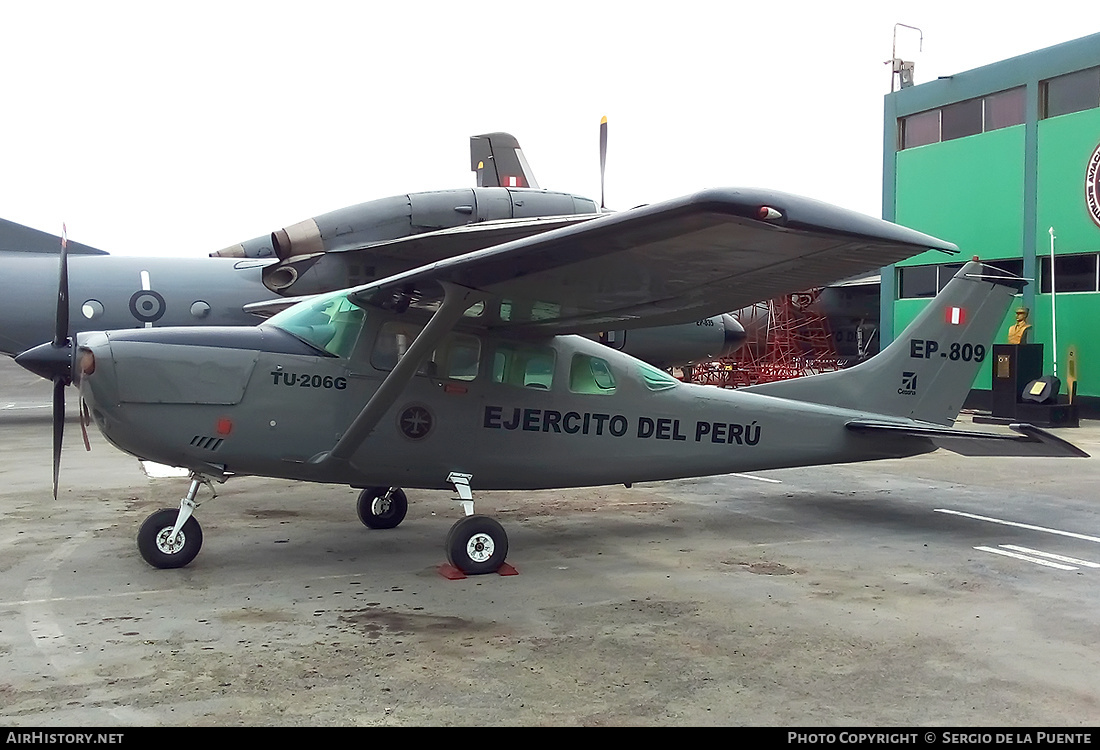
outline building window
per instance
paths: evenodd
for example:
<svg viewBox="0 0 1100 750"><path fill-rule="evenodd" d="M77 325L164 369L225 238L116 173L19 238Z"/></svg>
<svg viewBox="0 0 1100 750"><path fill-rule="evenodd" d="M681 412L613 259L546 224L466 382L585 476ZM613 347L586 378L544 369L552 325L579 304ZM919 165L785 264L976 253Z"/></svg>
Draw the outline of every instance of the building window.
<svg viewBox="0 0 1100 750"><path fill-rule="evenodd" d="M1100 107L1100 67L1076 72L1050 79L1042 84L1043 106L1043 116L1048 118L1093 108Z"/></svg>
<svg viewBox="0 0 1100 750"><path fill-rule="evenodd" d="M1025 87L1018 87L983 97L947 105L939 109L919 113L899 119L899 141L901 150L964 137L1024 123L1025 111Z"/></svg>
<svg viewBox="0 0 1100 750"><path fill-rule="evenodd" d="M975 99L946 106L941 109L941 136L944 141L977 134L983 132L983 100Z"/></svg>
<svg viewBox="0 0 1100 750"><path fill-rule="evenodd" d="M1024 123L1025 118L1025 87L1011 89L984 97L984 128L986 132Z"/></svg>
<svg viewBox="0 0 1100 750"><path fill-rule="evenodd" d="M905 149L940 142L940 110L934 110L928 112L920 113L901 119L901 148Z"/></svg>
<svg viewBox="0 0 1100 750"><path fill-rule="evenodd" d="M938 265L898 267L898 299L932 298L944 288L964 264L960 263L950 263ZM1005 272L1007 276L1018 277L1022 276L1022 259L991 260L985 263L988 268ZM1062 281L1058 280L1059 291L1062 291Z"/></svg>
<svg viewBox="0 0 1100 750"><path fill-rule="evenodd" d="M1098 282L1098 254L1091 254L1055 256L1054 277L1057 292L1094 292L1100 289ZM1041 279L1040 292L1051 293L1050 256L1043 256L1041 260Z"/></svg>
<svg viewBox="0 0 1100 750"><path fill-rule="evenodd" d="M910 266L898 268L899 280L899 298L903 299L920 298L930 298L936 295L937 287L937 266Z"/></svg>

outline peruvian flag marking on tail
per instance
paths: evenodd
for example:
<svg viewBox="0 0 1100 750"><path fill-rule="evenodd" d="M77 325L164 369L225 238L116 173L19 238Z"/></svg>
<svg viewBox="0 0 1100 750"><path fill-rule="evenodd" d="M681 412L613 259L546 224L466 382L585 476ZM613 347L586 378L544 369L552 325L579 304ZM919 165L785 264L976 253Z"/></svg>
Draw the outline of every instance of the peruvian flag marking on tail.
<svg viewBox="0 0 1100 750"><path fill-rule="evenodd" d="M962 325L965 321L966 314L964 309L960 307L948 307L946 313L946 319L949 324L954 325Z"/></svg>

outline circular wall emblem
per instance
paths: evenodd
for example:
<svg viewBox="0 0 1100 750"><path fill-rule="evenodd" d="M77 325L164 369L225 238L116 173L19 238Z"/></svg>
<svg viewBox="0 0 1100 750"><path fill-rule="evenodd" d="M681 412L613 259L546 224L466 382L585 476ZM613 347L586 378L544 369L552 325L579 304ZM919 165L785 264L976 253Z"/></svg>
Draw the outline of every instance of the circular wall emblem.
<svg viewBox="0 0 1100 750"><path fill-rule="evenodd" d="M429 434L433 425L433 418L428 409L420 405L411 405L402 410L398 418L398 426L402 433L411 440L421 440Z"/></svg>
<svg viewBox="0 0 1100 750"><path fill-rule="evenodd" d="M133 316L138 320L144 323L152 323L160 319L165 314L165 301L163 296L156 291L148 290L144 290L133 293L129 302L129 308Z"/></svg>
<svg viewBox="0 0 1100 750"><path fill-rule="evenodd" d="M1093 222L1100 226L1100 145L1098 145L1089 159L1086 169L1085 189L1086 199L1086 207Z"/></svg>

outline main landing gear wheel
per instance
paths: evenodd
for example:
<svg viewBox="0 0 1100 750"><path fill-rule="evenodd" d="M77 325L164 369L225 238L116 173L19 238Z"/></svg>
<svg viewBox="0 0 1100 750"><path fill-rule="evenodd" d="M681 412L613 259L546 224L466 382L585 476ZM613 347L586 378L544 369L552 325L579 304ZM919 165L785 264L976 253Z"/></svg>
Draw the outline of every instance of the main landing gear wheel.
<svg viewBox="0 0 1100 750"><path fill-rule="evenodd" d="M378 487L364 489L360 494L357 503L357 511L359 518L363 524L370 528L377 529L387 529L397 527L406 516L408 506L406 494L400 488Z"/></svg>
<svg viewBox="0 0 1100 750"><path fill-rule="evenodd" d="M446 548L449 562L464 573L472 575L496 572L505 561L508 550L508 538L501 524L489 516L473 515L462 518L453 525L447 537Z"/></svg>
<svg viewBox="0 0 1100 750"><path fill-rule="evenodd" d="M194 517L188 519L172 542L168 542L179 514L179 508L159 510L149 516L139 529L137 538L139 551L144 559L152 566L163 569L183 567L192 561L198 553L202 544L202 533L200 525Z"/></svg>

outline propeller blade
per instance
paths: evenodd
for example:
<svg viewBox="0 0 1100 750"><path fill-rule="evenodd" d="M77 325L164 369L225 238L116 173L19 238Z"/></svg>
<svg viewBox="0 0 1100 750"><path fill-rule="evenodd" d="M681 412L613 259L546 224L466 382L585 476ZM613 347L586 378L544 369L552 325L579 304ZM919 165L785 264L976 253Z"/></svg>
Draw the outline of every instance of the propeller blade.
<svg viewBox="0 0 1100 750"><path fill-rule="evenodd" d="M61 377L55 377L53 392L53 498L57 498L58 483L65 415L65 395L66 381Z"/></svg>
<svg viewBox="0 0 1100 750"><path fill-rule="evenodd" d="M601 119L600 130L600 172L601 194L601 210L605 209L604 187L606 163L607 141L607 117L605 116Z"/></svg>
<svg viewBox="0 0 1100 750"><path fill-rule="evenodd" d="M53 343L55 347L64 346L68 338L69 320L68 281L68 270L67 229L63 223L63 230L61 244L59 279L58 298L55 320L55 334Z"/></svg>

